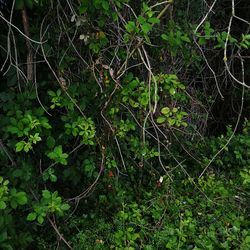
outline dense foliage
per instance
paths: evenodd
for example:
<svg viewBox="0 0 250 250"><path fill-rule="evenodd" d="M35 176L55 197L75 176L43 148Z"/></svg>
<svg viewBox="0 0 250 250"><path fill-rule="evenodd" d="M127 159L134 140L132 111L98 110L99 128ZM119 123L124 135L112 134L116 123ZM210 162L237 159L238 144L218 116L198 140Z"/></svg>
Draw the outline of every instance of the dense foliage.
<svg viewBox="0 0 250 250"><path fill-rule="evenodd" d="M249 87L250 10L248 2L239 0L205 1L171 0L167 1L93 0L66 1L32 0L17 0L12 3L1 1L0 26L1 89L0 96L0 249L181 249L250 249L249 209L250 159L250 98Z"/></svg>

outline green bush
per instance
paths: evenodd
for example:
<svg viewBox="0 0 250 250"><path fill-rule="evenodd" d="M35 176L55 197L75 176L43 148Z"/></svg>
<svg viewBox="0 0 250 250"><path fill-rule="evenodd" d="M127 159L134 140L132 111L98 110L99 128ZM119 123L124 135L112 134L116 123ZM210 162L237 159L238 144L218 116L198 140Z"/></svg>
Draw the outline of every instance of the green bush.
<svg viewBox="0 0 250 250"><path fill-rule="evenodd" d="M203 1L153 1L107 0L55 1L17 0L12 10L0 15L0 54L1 62L0 121L0 249L154 249L250 249L249 213L250 153L249 90L246 82L248 73L247 61L250 44L244 2L237 3L236 12L243 11L240 17L233 16L231 27L228 1L221 1L210 11Z"/></svg>

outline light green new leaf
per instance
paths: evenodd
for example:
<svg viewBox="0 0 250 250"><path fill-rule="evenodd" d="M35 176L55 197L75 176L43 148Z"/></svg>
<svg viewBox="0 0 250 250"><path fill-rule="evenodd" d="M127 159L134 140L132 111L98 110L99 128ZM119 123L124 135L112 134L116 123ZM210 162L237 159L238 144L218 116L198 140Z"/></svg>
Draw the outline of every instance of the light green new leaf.
<svg viewBox="0 0 250 250"><path fill-rule="evenodd" d="M162 116L161 116L157 118L157 123L160 124L164 123L166 121L166 117Z"/></svg>
<svg viewBox="0 0 250 250"><path fill-rule="evenodd" d="M165 107L161 109L161 113L165 115L166 115L170 112L170 108L169 107Z"/></svg>

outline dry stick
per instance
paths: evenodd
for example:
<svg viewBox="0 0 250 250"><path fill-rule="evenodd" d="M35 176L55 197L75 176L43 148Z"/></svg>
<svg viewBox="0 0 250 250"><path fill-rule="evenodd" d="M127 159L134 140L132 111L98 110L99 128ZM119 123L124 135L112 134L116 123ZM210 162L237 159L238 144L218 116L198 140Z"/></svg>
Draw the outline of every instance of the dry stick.
<svg viewBox="0 0 250 250"><path fill-rule="evenodd" d="M154 113L156 112L157 106L157 83L154 75L152 71L150 61L148 55L144 46L142 44L142 49L144 56L143 56L141 51L139 47L138 46L138 51L140 55L142 61L148 71L149 77L148 82L149 88L149 92L148 96L149 100L149 110L144 121L143 130L143 143L145 143L145 128L147 120L152 111ZM153 110L150 109L152 109L151 102L151 79L153 79L154 83L154 88L155 86L154 93L154 106ZM157 18L160 19L164 14L167 10L172 2L173 1L169 1L166 3L168 3L158 15ZM145 60L144 58L145 56Z"/></svg>
<svg viewBox="0 0 250 250"><path fill-rule="evenodd" d="M95 63L92 58L92 56L90 56L91 64L90 68L92 72L93 76L97 83L100 89L100 92L103 93L103 88L101 82L101 80L98 80L101 78L97 79L99 78L96 76L95 70L96 66L95 68Z"/></svg>
<svg viewBox="0 0 250 250"><path fill-rule="evenodd" d="M210 199L202 190L195 182L187 172L183 166L182 163L185 161L179 162L178 160L172 153L168 147L168 146L163 143L163 142L159 140L159 135L155 136L150 132L147 130L144 131L166 149L168 153L172 156L175 161L176 161L177 165L175 168L179 167L180 166L182 170L190 179L190 180L195 187L205 196L207 200L211 201L213 204L217 204L217 203ZM132 116L137 124L138 124L138 126L142 128L141 124L139 122L135 116L129 108L125 105L121 103L120 104L120 105L126 108ZM166 135L162 132L154 121L153 120L151 121L155 128L163 135L165 139L167 139ZM171 169L170 173L172 171Z"/></svg>
<svg viewBox="0 0 250 250"><path fill-rule="evenodd" d="M167 169L162 162L161 157L161 147L159 135L157 131L155 126L153 126L157 140L158 150L159 155L158 158L161 166L171 181L173 182L173 180Z"/></svg>
<svg viewBox="0 0 250 250"><path fill-rule="evenodd" d="M231 30L232 23L233 19L235 16L235 5L234 0L232 0L232 11L231 16L229 22L227 35L226 40L224 46L224 56L223 60L225 64L226 69L229 74L232 78L232 79L243 86L247 88L250 88L250 86L244 83L246 82L242 81L241 81L236 78L231 72L228 64L227 53L227 48L230 34Z"/></svg>
<svg viewBox="0 0 250 250"><path fill-rule="evenodd" d="M184 160L181 162L176 158L167 146L159 141L159 143L161 143L168 152L171 155L178 165L177 164L176 168L180 166L180 167L185 174L189 177L189 179L193 184L206 198L208 200L215 204L217 204L217 202L212 201L202 190L195 182L188 173L185 169L182 164L185 160ZM167 139L166 135L160 130L158 125L154 122L153 117L151 121L152 123L155 127L165 138L166 139ZM148 132L147 132L148 134L150 133Z"/></svg>
<svg viewBox="0 0 250 250"><path fill-rule="evenodd" d="M228 140L225 144L212 158L208 164L204 169L200 175L199 178L201 178L211 164L220 153L228 146L235 134L239 124L243 109L244 101L245 87L243 84L242 89L241 105L240 110L238 116L237 121L232 134L229 138ZM244 64L243 60L244 59L240 58L241 59L242 77L242 81L244 84L245 80L244 65Z"/></svg>
<svg viewBox="0 0 250 250"><path fill-rule="evenodd" d="M206 64L211 72L212 72L216 85L218 92L222 100L224 99L224 97L221 92L217 78L215 72L210 65L202 49L196 40L195 36L194 38L194 41L195 43L199 49L204 59Z"/></svg>
<svg viewBox="0 0 250 250"><path fill-rule="evenodd" d="M60 240L61 240L67 245L69 249L73 249L69 244L67 241L60 232L57 227L55 223L48 217L47 217L51 225L55 231L57 235L58 235ZM32 189L30 189L30 193L31 192L33 196L36 201L40 201L39 200L36 195Z"/></svg>
<svg viewBox="0 0 250 250"><path fill-rule="evenodd" d="M218 92L221 97L221 99L224 99L224 96L223 96L219 87L218 81L216 75L214 71L210 65L202 49L198 43L195 37L194 36L194 41L195 43L199 49L209 69L212 73L215 81ZM205 21L215 5L217 1L218 0L215 0L204 17L203 18L201 22L199 23L194 32L194 35L196 35L198 30L200 27Z"/></svg>
<svg viewBox="0 0 250 250"><path fill-rule="evenodd" d="M170 4L174 2L172 1L168 0L166 1L162 1L164 2L157 3L152 6L148 7L151 9L152 9L163 4Z"/></svg>
<svg viewBox="0 0 250 250"><path fill-rule="evenodd" d="M204 164L199 160L192 154L191 154L181 142L177 136L173 131L172 133L175 138L180 144L183 150L193 159L199 164L202 166Z"/></svg>
<svg viewBox="0 0 250 250"><path fill-rule="evenodd" d="M111 130L114 135L115 142L116 142L121 159L122 163L123 166L125 171L127 171L127 169L122 153L119 142L115 134L115 132L111 124L107 118L105 117L104 112L105 110L108 106L112 98L116 91L119 86L118 83L119 83L117 79L116 81L116 85L114 89L110 95L108 100L106 101L102 110L101 111L101 115L106 123L107 123Z"/></svg>
<svg viewBox="0 0 250 250"><path fill-rule="evenodd" d="M8 57L11 55L10 50L10 33L12 32L11 29L11 25L7 22L6 22L9 27L8 31L7 40L7 47L8 49L6 58L0 70L1 71L2 71L4 67L8 60ZM12 6L10 16L10 22L12 22L13 12L14 10L15 0L12 4ZM3 17L3 15L0 11L0 17ZM10 60L11 62L11 57Z"/></svg>
<svg viewBox="0 0 250 250"><path fill-rule="evenodd" d="M16 164L12 157L5 146L4 145L2 141L2 139L0 139L0 149L1 147L3 151L7 156L11 162L12 166L16 166Z"/></svg>
<svg viewBox="0 0 250 250"><path fill-rule="evenodd" d="M128 50L127 57L125 61L119 70L118 69L117 76L118 76L117 79L119 79L127 70L127 64L128 60L139 47L141 45L139 44L137 48L135 47L129 54L129 48ZM160 19L167 10L172 2L172 0L163 3L168 3L158 15L157 18ZM127 6L130 9L136 19L137 19L137 15L135 13L133 9L130 5L126 4L123 5ZM132 41L129 46L130 48L132 45ZM118 15L122 18L119 12ZM144 51L145 54L145 49L143 49ZM123 70L123 69L125 66L125 69ZM124 71L120 73L122 70ZM153 108L156 108L156 104L155 107ZM139 25L140 24L136 25L139 26ZM151 25L154 26L154 24ZM162 2L161 4L163 4ZM155 7L154 5L153 7Z"/></svg>
<svg viewBox="0 0 250 250"><path fill-rule="evenodd" d="M24 40L26 40L27 54L27 77L28 81L33 81L33 54L31 45L29 40L27 39L30 38L29 26L29 22L27 13L26 8L23 8L21 11L22 19L24 30L24 32L27 38Z"/></svg>
<svg viewBox="0 0 250 250"><path fill-rule="evenodd" d="M168 3L164 8L158 15L157 18L160 19L167 10L169 8L170 4L172 4L173 1L170 2L170 0Z"/></svg>
<svg viewBox="0 0 250 250"><path fill-rule="evenodd" d="M43 110L50 116L52 116L52 114L50 114L48 110L45 108L40 99L38 92L38 85L37 81L36 66L36 62L34 65L34 81L36 96L39 103Z"/></svg>
<svg viewBox="0 0 250 250"><path fill-rule="evenodd" d="M65 32L66 32L66 35L71 45L75 51L76 53L83 62L87 67L90 67L86 61L81 55L75 46L72 39L69 37L68 32L65 31L67 30L62 19L61 17L60 19L59 11L58 9L58 20L60 20ZM61 5L60 5L62 9L63 9ZM65 14L64 11L63 13Z"/></svg>
<svg viewBox="0 0 250 250"><path fill-rule="evenodd" d="M86 117L83 112L79 106L74 100L71 96L67 91L65 88L65 86L63 86L61 81L60 78L61 77L58 77L56 73L53 69L51 65L46 56L45 51L43 45L44 44L41 44L41 48L44 59L46 62L49 68L59 84L71 101L75 106L84 118L85 117ZM45 16L41 24L40 37L41 41L42 40L45 34L42 34L42 30L43 26L46 16Z"/></svg>
<svg viewBox="0 0 250 250"><path fill-rule="evenodd" d="M71 247L67 241L63 236L58 229L56 224L48 217L48 219L51 225L55 231L58 236L59 236L59 240L62 240L69 249L73 249L73 247Z"/></svg>
<svg viewBox="0 0 250 250"><path fill-rule="evenodd" d="M149 95L148 93L149 99L149 110L144 121L143 128L143 143L145 143L145 129L146 123L148 119L148 118L152 111L151 100L151 78L153 78L155 85L155 92L154 94L155 98L154 102L155 100L154 106L153 113L155 113L157 106L157 83L154 75L151 69L151 67L150 62L145 49L143 45L142 44L142 48L144 55L146 59L146 62L145 60L139 47L138 50L138 51L140 55L142 61L148 71L149 75L148 86L149 84Z"/></svg>
<svg viewBox="0 0 250 250"><path fill-rule="evenodd" d="M22 35L27 39L32 42L37 44L41 44L43 43L39 41L34 40L30 38L25 34L16 26L9 21L4 17L1 15L0 16L1 20L2 19L8 24L14 28ZM43 42L44 44L46 41Z"/></svg>
<svg viewBox="0 0 250 250"><path fill-rule="evenodd" d="M100 168L98 175L93 183L83 192L75 197L67 199L69 200L67 201L71 201L73 200L77 201L77 206L79 202L82 198L83 198L87 196L96 185L104 169L104 163L106 156L106 148L103 146L101 146L102 158Z"/></svg>
<svg viewBox="0 0 250 250"><path fill-rule="evenodd" d="M196 34L201 25L204 23L210 13L213 9L217 1L218 0L215 0L204 17L203 18L196 28L194 32Z"/></svg>
<svg viewBox="0 0 250 250"><path fill-rule="evenodd" d="M11 32L13 39L14 50L15 60L15 64L18 65L18 56L17 50L16 41L15 37L12 31ZM21 71L24 76L25 81L27 79L25 75L21 70L22 69L17 68L19 67L17 65L16 73L17 71L17 74L18 88L21 93L21 89L20 78L19 71Z"/></svg>
<svg viewBox="0 0 250 250"><path fill-rule="evenodd" d="M144 46L142 44L142 49L144 53L146 61L147 61L148 69L150 78L149 83L149 99L150 101L151 87L150 85L151 79L152 78L154 82L154 88L155 86L154 93L154 102L153 115L156 111L157 107L157 93L158 91L157 82L153 73L151 69L151 66L149 58Z"/></svg>
<svg viewBox="0 0 250 250"><path fill-rule="evenodd" d="M16 46L15 37L11 28L11 25L7 22L8 27L9 27L8 31L7 40L7 45L6 58L0 70L1 71L2 71L9 58L10 63L8 69L2 74L5 75L13 64L14 68L15 66L16 71L19 91L21 92L20 80L19 71L23 74L23 73L18 67L17 50ZM15 64L12 63L11 46L10 36L11 34L13 39L14 51L15 59L13 59L15 62ZM11 23L12 21L13 13L14 11L15 1L13 1L10 14L9 22ZM24 75L24 79L26 78ZM1 12L0 14L1 16Z"/></svg>
<svg viewBox="0 0 250 250"><path fill-rule="evenodd" d="M225 64L226 68L226 69L231 77L238 83L242 85L242 94L240 112L234 129L232 134L226 143L212 158L208 164L204 169L200 175L199 177L200 177L204 174L207 169L215 159L228 145L232 139L235 134L239 124L243 108L244 103L244 99L245 87L248 88L250 88L250 86L246 85L245 83L245 79L244 64L243 60L240 55L239 53L239 56L241 61L242 77L242 81L240 81L234 77L229 68L227 60L227 47L230 33L233 19L235 16L235 11L234 0L232 0L232 13L229 22L227 35L224 47L224 56L223 60Z"/></svg>

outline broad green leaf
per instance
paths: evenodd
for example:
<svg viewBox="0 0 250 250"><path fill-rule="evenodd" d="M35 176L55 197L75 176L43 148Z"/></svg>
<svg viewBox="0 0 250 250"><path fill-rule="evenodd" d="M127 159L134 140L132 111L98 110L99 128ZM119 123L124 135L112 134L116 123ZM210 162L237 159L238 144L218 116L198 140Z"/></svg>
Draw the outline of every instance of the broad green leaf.
<svg viewBox="0 0 250 250"><path fill-rule="evenodd" d="M170 126L173 126L175 123L176 122L175 119L174 119L170 117L171 118L167 118L167 120Z"/></svg>
<svg viewBox="0 0 250 250"><path fill-rule="evenodd" d="M161 37L162 39L167 41L168 40L168 36L166 34L162 34Z"/></svg>
<svg viewBox="0 0 250 250"><path fill-rule="evenodd" d="M157 123L160 124L164 123L166 121L166 117L162 116L161 116L157 118Z"/></svg>
<svg viewBox="0 0 250 250"><path fill-rule="evenodd" d="M41 224L44 222L44 217L40 215L39 215L37 219L38 223Z"/></svg>
<svg viewBox="0 0 250 250"><path fill-rule="evenodd" d="M21 141L17 143L16 146L16 152L18 152L22 151L25 145L25 141Z"/></svg>
<svg viewBox="0 0 250 250"><path fill-rule="evenodd" d="M170 112L170 108L169 107L165 107L161 109L161 113L165 115L169 113Z"/></svg>
<svg viewBox="0 0 250 250"><path fill-rule="evenodd" d="M102 0L102 4L103 10L104 8L107 12L109 9L109 3L106 1Z"/></svg>
<svg viewBox="0 0 250 250"><path fill-rule="evenodd" d="M24 147L24 151L27 152L32 149L32 146L30 142L26 142L28 143L25 143Z"/></svg>
<svg viewBox="0 0 250 250"><path fill-rule="evenodd" d="M172 110L173 113L176 113L178 110L178 108L174 107Z"/></svg>
<svg viewBox="0 0 250 250"><path fill-rule="evenodd" d="M10 206L14 209L16 209L18 205L17 201L13 199L12 201L11 199Z"/></svg>
<svg viewBox="0 0 250 250"><path fill-rule="evenodd" d="M36 219L37 215L37 214L33 212L34 213L29 213L27 217L27 220L30 221L34 221Z"/></svg>
<svg viewBox="0 0 250 250"><path fill-rule="evenodd" d="M148 19L148 22L153 24L157 24L160 23L160 19L155 17L152 17Z"/></svg>
<svg viewBox="0 0 250 250"><path fill-rule="evenodd" d="M141 25L145 23L146 21L144 17L140 15L139 17L138 15L138 19L137 19Z"/></svg>
<svg viewBox="0 0 250 250"><path fill-rule="evenodd" d="M143 33L144 33L146 34L152 30L152 26L150 24L146 23L142 24L141 26Z"/></svg>
<svg viewBox="0 0 250 250"><path fill-rule="evenodd" d="M57 180L57 176L53 174L50 175L50 179L52 182L56 182Z"/></svg>
<svg viewBox="0 0 250 250"><path fill-rule="evenodd" d="M48 93L50 96L55 97L56 97L56 93L53 91L49 90Z"/></svg>
<svg viewBox="0 0 250 250"><path fill-rule="evenodd" d="M132 33L135 29L136 26L134 22L133 21L129 21L125 26L126 30L130 33Z"/></svg>
<svg viewBox="0 0 250 250"><path fill-rule="evenodd" d="M43 190L42 192L42 196L46 199L50 199L51 197L51 192L47 190Z"/></svg>
<svg viewBox="0 0 250 250"><path fill-rule="evenodd" d="M60 96L62 92L61 93L61 89L58 89L56 93L57 96Z"/></svg>
<svg viewBox="0 0 250 250"><path fill-rule="evenodd" d="M182 36L181 39L183 41L188 42L186 43L191 43L191 40L186 36Z"/></svg>
<svg viewBox="0 0 250 250"><path fill-rule="evenodd" d="M25 192L18 192L16 196L16 197L18 204L23 205L27 203L27 197Z"/></svg>
<svg viewBox="0 0 250 250"><path fill-rule="evenodd" d="M62 158L58 161L63 165L67 165L67 160L63 158Z"/></svg>
<svg viewBox="0 0 250 250"><path fill-rule="evenodd" d="M171 95L175 95L176 91L174 88L171 88L170 87L169 92Z"/></svg>
<svg viewBox="0 0 250 250"><path fill-rule="evenodd" d="M2 210L6 208L7 207L5 202L4 201L0 201L0 210Z"/></svg>
<svg viewBox="0 0 250 250"><path fill-rule="evenodd" d="M70 205L66 203L64 204L62 204L61 207L62 210L65 211L70 209Z"/></svg>
<svg viewBox="0 0 250 250"><path fill-rule="evenodd" d="M50 137L47 137L46 143L49 149L50 147L50 149L53 148L55 145L55 140L52 136L48 136Z"/></svg>
<svg viewBox="0 0 250 250"><path fill-rule="evenodd" d="M6 229L4 230L5 229L1 229L0 236L0 244L1 242L0 246L3 246L2 243L3 242L7 240L8 239L8 235ZM2 248L5 249L13 249L11 247L9 248Z"/></svg>
<svg viewBox="0 0 250 250"><path fill-rule="evenodd" d="M248 236L246 236L245 241L246 243L250 243L250 235Z"/></svg>

